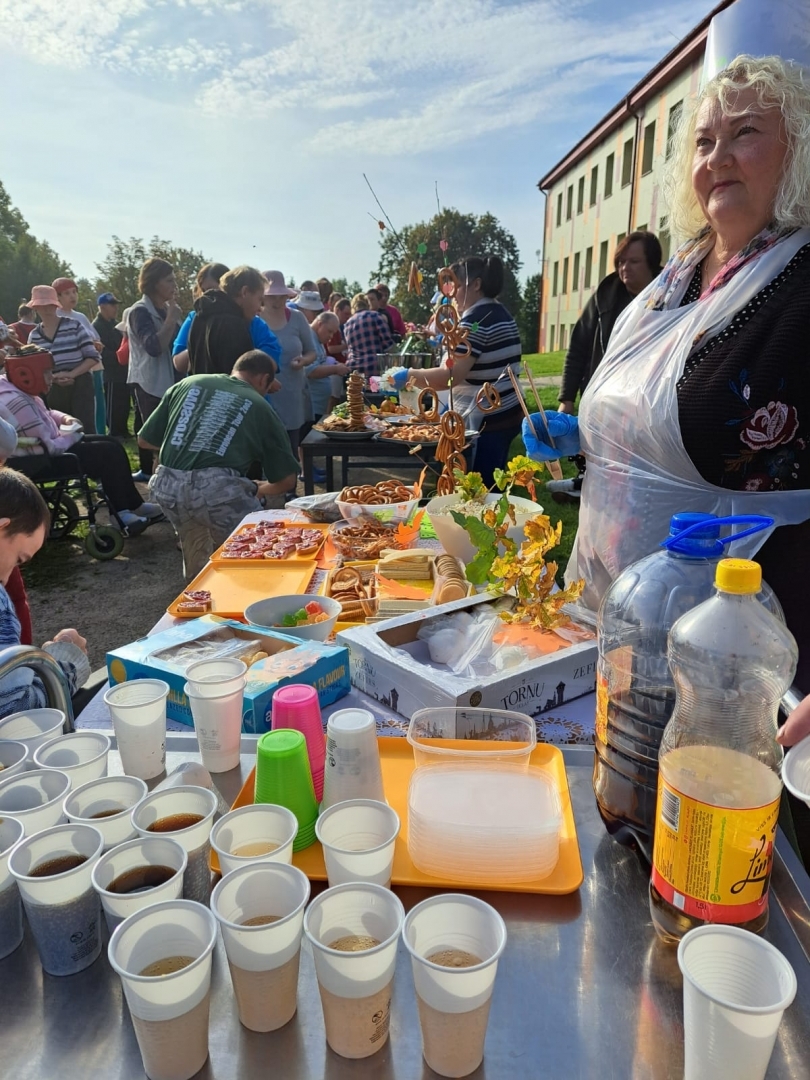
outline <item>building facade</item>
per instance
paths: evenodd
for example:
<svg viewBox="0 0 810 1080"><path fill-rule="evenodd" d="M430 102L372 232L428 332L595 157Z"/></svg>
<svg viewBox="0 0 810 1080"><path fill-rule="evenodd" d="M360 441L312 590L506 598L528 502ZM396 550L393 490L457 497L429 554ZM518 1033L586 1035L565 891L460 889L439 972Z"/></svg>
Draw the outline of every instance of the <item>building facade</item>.
<svg viewBox="0 0 810 1080"><path fill-rule="evenodd" d="M686 101L698 91L709 24L713 16L734 1L728 0L717 7L628 94L610 113L537 183L546 196L539 348L544 353L567 348L573 326L601 280L614 269L613 260L617 244L631 231L648 228L659 236L666 260L670 246L667 213L662 197L661 181L671 135Z"/></svg>

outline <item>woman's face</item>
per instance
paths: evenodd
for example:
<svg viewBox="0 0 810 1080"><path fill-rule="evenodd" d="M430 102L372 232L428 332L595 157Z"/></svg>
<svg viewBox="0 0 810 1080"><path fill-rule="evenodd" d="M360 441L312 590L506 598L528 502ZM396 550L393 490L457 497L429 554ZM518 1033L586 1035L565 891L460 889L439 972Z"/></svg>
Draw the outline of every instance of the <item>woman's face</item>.
<svg viewBox="0 0 810 1080"><path fill-rule="evenodd" d="M701 105L697 118L692 173L694 191L705 217L721 238L726 234L740 248L768 224L783 171L788 147L781 112L778 107L760 107L755 90L743 90L734 95L729 104L730 112L724 114L718 101L707 100Z"/></svg>
<svg viewBox="0 0 810 1080"><path fill-rule="evenodd" d="M17 533L9 536L8 532L9 518L0 518L0 583L5 585L15 568L22 565L31 559L41 547L45 538L45 525L41 525L33 534Z"/></svg>
<svg viewBox="0 0 810 1080"><path fill-rule="evenodd" d="M162 278L156 283L153 298L160 302L165 303L170 300L174 299L177 289L177 284L174 272L166 277Z"/></svg>
<svg viewBox="0 0 810 1080"><path fill-rule="evenodd" d="M632 296L638 295L651 282L653 275L648 265L643 243L639 241L634 241L629 244L616 263L616 269L620 279Z"/></svg>
<svg viewBox="0 0 810 1080"><path fill-rule="evenodd" d="M280 295L264 295L264 309L277 314L283 312L286 306L287 297Z"/></svg>

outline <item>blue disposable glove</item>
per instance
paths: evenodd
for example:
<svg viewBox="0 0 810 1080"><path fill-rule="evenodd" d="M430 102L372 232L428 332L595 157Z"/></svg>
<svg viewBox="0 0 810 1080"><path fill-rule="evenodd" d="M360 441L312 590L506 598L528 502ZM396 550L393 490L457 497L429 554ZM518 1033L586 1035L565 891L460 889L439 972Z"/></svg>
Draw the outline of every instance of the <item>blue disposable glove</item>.
<svg viewBox="0 0 810 1080"><path fill-rule="evenodd" d="M405 387L411 372L408 368L403 367L401 368L392 368L385 372L385 380L397 390L403 389Z"/></svg>
<svg viewBox="0 0 810 1080"><path fill-rule="evenodd" d="M527 419L522 420L522 435L528 456L539 461L555 460L561 457L573 456L580 453L580 441L578 429L578 418L569 414L546 410L544 414L551 435L555 443L555 448L551 448L540 414L534 413L531 418L538 438L532 432Z"/></svg>

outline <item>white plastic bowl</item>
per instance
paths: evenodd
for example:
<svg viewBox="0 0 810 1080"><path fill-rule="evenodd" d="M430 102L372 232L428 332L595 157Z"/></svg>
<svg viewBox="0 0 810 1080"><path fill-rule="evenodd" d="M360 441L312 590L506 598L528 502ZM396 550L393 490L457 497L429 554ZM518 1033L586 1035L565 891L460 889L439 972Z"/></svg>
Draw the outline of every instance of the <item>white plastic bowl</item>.
<svg viewBox="0 0 810 1080"><path fill-rule="evenodd" d="M790 749L785 756L782 768L782 779L789 792L810 807L810 736L807 736Z"/></svg>
<svg viewBox="0 0 810 1080"><path fill-rule="evenodd" d="M325 641L332 632L342 608L339 602L330 598L316 594L296 594L268 598L253 603L245 609L244 615L249 624L260 627L273 629L280 633L305 640ZM291 627L280 625L284 615L293 613L304 607L311 601L317 601L330 618L314 624Z"/></svg>
<svg viewBox="0 0 810 1080"><path fill-rule="evenodd" d="M438 538L446 553L459 559L466 564L474 558L476 551L466 531L454 521L450 513L442 513L438 512L461 501L459 495L454 494L434 498L426 505L426 511ZM511 495L508 500L514 505L516 513L516 522L506 531L509 538L519 543L524 539L524 526L529 519L544 512L542 505ZM491 506L498 502L501 497L501 493L492 493L485 497L485 505Z"/></svg>

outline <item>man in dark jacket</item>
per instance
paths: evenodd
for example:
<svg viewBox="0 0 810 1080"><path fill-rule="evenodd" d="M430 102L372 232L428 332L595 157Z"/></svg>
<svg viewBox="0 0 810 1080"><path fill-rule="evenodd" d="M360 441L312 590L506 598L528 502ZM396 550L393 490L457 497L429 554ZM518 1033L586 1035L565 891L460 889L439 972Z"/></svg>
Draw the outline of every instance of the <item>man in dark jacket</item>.
<svg viewBox="0 0 810 1080"><path fill-rule="evenodd" d="M242 266L228 272L221 278L219 288L204 293L195 303L196 315L191 325L188 341L189 366L191 374L229 374L238 358L254 348L250 330L250 322L260 311L263 303L266 281L259 271L247 266Z"/></svg>
<svg viewBox="0 0 810 1080"><path fill-rule="evenodd" d="M128 424L130 401L130 389L127 384L127 365L119 363L117 353L124 337L117 327L119 302L113 293L107 292L97 296L98 314L92 324L98 339L102 344L103 381L106 404L106 423L110 435L119 438L129 437Z"/></svg>

